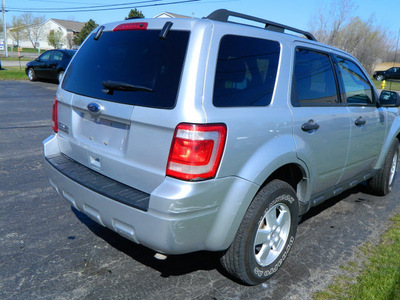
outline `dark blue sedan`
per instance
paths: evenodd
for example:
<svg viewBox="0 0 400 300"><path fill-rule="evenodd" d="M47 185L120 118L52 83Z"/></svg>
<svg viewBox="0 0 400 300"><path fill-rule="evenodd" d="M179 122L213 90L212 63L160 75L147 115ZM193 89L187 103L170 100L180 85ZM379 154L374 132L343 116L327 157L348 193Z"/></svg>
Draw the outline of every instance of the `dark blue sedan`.
<svg viewBox="0 0 400 300"><path fill-rule="evenodd" d="M33 61L26 63L25 71L30 81L34 81L38 79L54 80L60 82L61 82L64 73L70 61L76 52L76 50L57 49L51 50L45 52Z"/></svg>

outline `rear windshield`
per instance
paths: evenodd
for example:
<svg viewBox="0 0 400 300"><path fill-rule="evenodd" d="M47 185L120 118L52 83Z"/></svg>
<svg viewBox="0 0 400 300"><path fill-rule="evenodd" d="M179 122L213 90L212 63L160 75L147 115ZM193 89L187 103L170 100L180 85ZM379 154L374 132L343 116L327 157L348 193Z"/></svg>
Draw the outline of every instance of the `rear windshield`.
<svg viewBox="0 0 400 300"><path fill-rule="evenodd" d="M71 58L75 55L76 51L77 50L65 50L68 56L68 58Z"/></svg>
<svg viewBox="0 0 400 300"><path fill-rule="evenodd" d="M65 75L62 88L68 91L93 98L126 104L160 108L174 108L189 37L189 31L170 31L166 39L159 39L160 30L146 30L144 31L126 31L104 32L98 40L94 40L94 34L88 38L75 57Z"/></svg>

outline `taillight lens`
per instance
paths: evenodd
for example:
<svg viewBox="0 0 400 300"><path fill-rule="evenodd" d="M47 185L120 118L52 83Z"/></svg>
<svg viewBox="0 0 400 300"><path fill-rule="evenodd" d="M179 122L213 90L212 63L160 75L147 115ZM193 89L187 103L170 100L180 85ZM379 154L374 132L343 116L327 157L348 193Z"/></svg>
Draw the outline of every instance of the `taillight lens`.
<svg viewBox="0 0 400 300"><path fill-rule="evenodd" d="M58 102L56 96L53 104L52 117L52 127L54 132L57 133L58 131Z"/></svg>
<svg viewBox="0 0 400 300"><path fill-rule="evenodd" d="M134 23L124 23L116 26L113 30L114 31L121 31L138 30L146 30L148 26L148 23L144 22L139 22L141 23L136 22Z"/></svg>
<svg viewBox="0 0 400 300"><path fill-rule="evenodd" d="M167 165L166 175L180 179L187 180L202 180L215 177L217 171L221 160L225 143L227 130L225 124L179 124L176 128L170 151L169 157Z"/></svg>

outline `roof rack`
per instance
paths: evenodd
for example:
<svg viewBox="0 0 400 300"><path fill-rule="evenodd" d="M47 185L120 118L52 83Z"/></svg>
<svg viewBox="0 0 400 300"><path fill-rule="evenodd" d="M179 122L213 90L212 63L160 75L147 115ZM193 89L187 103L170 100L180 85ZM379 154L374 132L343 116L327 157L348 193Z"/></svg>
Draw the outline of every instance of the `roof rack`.
<svg viewBox="0 0 400 300"><path fill-rule="evenodd" d="M265 29L273 31L278 32L284 33L285 29L294 32L299 33L303 35L310 40L317 41L315 37L309 32L285 25L267 20L251 16L235 12L224 9L220 9L211 13L206 19L214 20L218 21L236 23L228 21L229 16L240 18L257 22L265 24Z"/></svg>

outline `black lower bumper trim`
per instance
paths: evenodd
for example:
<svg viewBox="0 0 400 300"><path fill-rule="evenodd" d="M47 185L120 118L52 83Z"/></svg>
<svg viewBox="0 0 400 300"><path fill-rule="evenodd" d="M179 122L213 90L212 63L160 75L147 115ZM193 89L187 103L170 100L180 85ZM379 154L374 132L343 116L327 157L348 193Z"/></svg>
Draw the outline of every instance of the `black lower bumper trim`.
<svg viewBox="0 0 400 300"><path fill-rule="evenodd" d="M72 180L87 188L104 196L124 204L144 211L148 210L150 195L114 180L94 171L64 155L60 155L46 159L51 165L60 172Z"/></svg>

